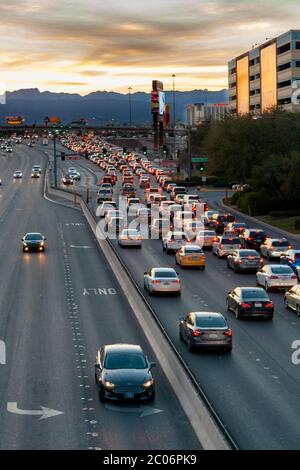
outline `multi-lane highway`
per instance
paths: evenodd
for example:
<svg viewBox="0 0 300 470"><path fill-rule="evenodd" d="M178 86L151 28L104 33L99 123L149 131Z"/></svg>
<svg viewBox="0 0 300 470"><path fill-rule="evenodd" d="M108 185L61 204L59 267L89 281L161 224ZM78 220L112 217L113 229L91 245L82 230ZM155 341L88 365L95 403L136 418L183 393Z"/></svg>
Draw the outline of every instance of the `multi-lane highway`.
<svg viewBox="0 0 300 470"><path fill-rule="evenodd" d="M236 286L255 286L255 274L236 274L226 268L226 261L218 259L208 252L207 257L207 267L205 271L183 270L178 268L182 282L182 298L156 297L146 296L182 356L203 388L224 423L241 448L246 449L300 449L299 435L300 431L299 414L300 368L292 364L291 358L293 341L300 338L300 320L295 313L284 308L282 291L269 294L275 305L275 313L273 322L253 320L238 321L231 312L226 311L225 301L227 292ZM180 343L178 329L179 319L188 312L197 310L218 311L225 315L233 332L233 354L210 353L205 352L193 354L188 352L185 344ZM151 267L158 266L175 267L175 256L164 254L160 240L148 240L143 242L142 250L135 251L119 248L116 242L116 248L141 290L143 290L143 273ZM87 187L94 191L97 177L103 176L103 172L90 162L82 160L79 164L67 162L63 166L77 166L82 176L81 182L77 184L78 190L84 193ZM211 208L219 205L220 193L203 193ZM117 199L120 188L119 180L114 190L114 198ZM272 236L281 237L275 229L267 232ZM137 196L144 200L144 190L138 190ZM260 227L259 223L255 221L254 227ZM97 205L93 202L94 211ZM292 243L297 248L298 243Z"/></svg>
<svg viewBox="0 0 300 470"><path fill-rule="evenodd" d="M6 364L0 364L0 449L199 449L200 445L180 405L160 367L159 361L136 321L132 311L113 274L96 245L95 241L80 211L45 200L43 196L44 179L30 179L32 165L41 164L44 173L46 159L42 149L18 145L10 155L0 154L0 175L3 184L0 188L1 255L0 274L1 281L0 298L0 340L6 342ZM140 344L150 359L158 362L154 372L157 384L157 397L154 404L120 406L100 403L94 379L94 364L96 352L102 344L125 342ZM46 253L22 253L21 237L28 231L42 232L47 238ZM89 186L94 181L88 165L81 162L82 184ZM22 170L24 179L13 181L12 177L14 170Z"/></svg>

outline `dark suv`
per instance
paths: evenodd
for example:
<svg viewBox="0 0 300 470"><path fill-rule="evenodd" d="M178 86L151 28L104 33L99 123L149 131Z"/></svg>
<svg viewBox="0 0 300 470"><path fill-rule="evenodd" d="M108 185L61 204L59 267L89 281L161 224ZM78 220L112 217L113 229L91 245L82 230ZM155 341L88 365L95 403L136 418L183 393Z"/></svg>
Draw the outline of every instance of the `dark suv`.
<svg viewBox="0 0 300 470"><path fill-rule="evenodd" d="M210 223L210 228L214 230L215 230L216 233L221 234L223 233L225 226L226 226L230 223L235 221L235 219L233 215L229 214L219 214L221 215L216 215L216 217L212 216Z"/></svg>
<svg viewBox="0 0 300 470"><path fill-rule="evenodd" d="M267 236L264 230L260 229L255 229L249 228L251 229L244 229L240 235L240 240L242 248L246 248L257 249L263 244L267 237Z"/></svg>

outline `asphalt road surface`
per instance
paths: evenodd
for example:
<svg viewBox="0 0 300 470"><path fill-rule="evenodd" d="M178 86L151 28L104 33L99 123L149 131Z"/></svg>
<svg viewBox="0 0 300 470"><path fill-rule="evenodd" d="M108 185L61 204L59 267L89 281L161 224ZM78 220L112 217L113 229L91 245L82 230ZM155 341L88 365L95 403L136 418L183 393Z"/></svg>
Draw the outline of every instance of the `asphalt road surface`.
<svg viewBox="0 0 300 470"><path fill-rule="evenodd" d="M175 265L175 256L164 254L160 240L143 241L143 250L122 249L116 246L119 253L139 286L143 291L143 273L153 266L176 267L181 277L183 290L181 298L155 297L146 296L173 341L204 390L231 434L242 449L300 449L300 425L299 421L300 405L300 366L293 365L291 359L292 352L291 345L294 340L300 339L300 320L295 313L284 308L282 292L271 293L270 297L275 302L275 313L273 322L251 320L237 321L232 312L226 312L225 300L227 292L238 286L255 286L255 274L236 274L227 268L225 260L220 260L207 252L207 267L205 271L183 270ZM225 315L233 332L233 354L208 353L202 352L194 354L188 352L185 344L180 343L178 332L178 324L181 317L190 311L198 310L219 311ZM91 191L95 191L95 180L104 174L99 167L83 159L77 166L83 176L77 190L84 194L89 183ZM212 208L218 207L222 192L202 193ZM118 196L120 180L114 189L114 197ZM271 236L280 237L275 229L268 232ZM144 190L139 190L138 194L144 202ZM94 180L86 180L96 173ZM254 227L261 227L258 221Z"/></svg>
<svg viewBox="0 0 300 470"><path fill-rule="evenodd" d="M199 449L200 445L180 405L160 367L159 362L135 319L134 315L111 270L96 246L95 241L80 211L52 203L43 198L43 179L30 179L32 164L41 164L45 169L46 159L40 149L20 145L14 147L13 155L0 154L0 174L3 184L0 188L1 253L0 274L1 283L0 296L0 339L6 343L6 365L0 365L0 449ZM157 381L157 397L153 405L120 405L100 404L94 378L94 360L99 345L126 342L140 344L150 359L158 362L154 374ZM46 253L22 254L21 239L27 231L41 231L47 238ZM41 406L61 413L43 419ZM19 169L23 171L23 180L13 181L12 173Z"/></svg>

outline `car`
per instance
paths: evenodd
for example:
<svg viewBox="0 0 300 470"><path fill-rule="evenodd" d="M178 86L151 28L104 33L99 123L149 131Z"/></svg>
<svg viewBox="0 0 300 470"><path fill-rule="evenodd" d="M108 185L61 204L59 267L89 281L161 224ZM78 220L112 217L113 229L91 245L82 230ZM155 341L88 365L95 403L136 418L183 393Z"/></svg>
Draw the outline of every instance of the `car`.
<svg viewBox="0 0 300 470"><path fill-rule="evenodd" d="M153 402L155 398L155 382L151 371L155 364L154 362L149 362L142 349L139 345L125 344L114 344L112 345L105 345L98 350L95 363L95 381L99 388L99 398L101 402L107 400L124 401L136 400Z"/></svg>
<svg viewBox="0 0 300 470"><path fill-rule="evenodd" d="M217 241L213 241L212 248L212 250L213 254L218 256L219 258L227 256L231 253L235 251L240 249L241 247L239 238L235 237L224 237L222 236L217 238Z"/></svg>
<svg viewBox="0 0 300 470"><path fill-rule="evenodd" d="M284 304L286 308L289 308L295 311L296 311L298 317L300 317L300 285L295 285L289 290L285 293L284 300Z"/></svg>
<svg viewBox="0 0 300 470"><path fill-rule="evenodd" d="M159 214L164 217L170 217L171 215L171 213L170 206L173 205L173 201L166 200L162 200L159 207Z"/></svg>
<svg viewBox="0 0 300 470"><path fill-rule="evenodd" d="M259 249L261 245L265 240L267 237L266 233L264 230L256 228L250 228L242 231L239 236L242 248Z"/></svg>
<svg viewBox="0 0 300 470"><path fill-rule="evenodd" d="M266 239L262 245L260 246L260 250L262 255L270 260L275 259L273 258L279 259L283 253L292 248L288 240L284 238L280 239L270 238L266 238Z"/></svg>
<svg viewBox="0 0 300 470"><path fill-rule="evenodd" d="M136 216L138 209L144 207L139 198L133 198L129 197L127 203L127 210L128 214L132 216Z"/></svg>
<svg viewBox="0 0 300 470"><path fill-rule="evenodd" d="M180 340L185 341L190 352L194 352L198 348L213 348L222 349L229 352L232 352L232 331L229 327L223 315L218 312L190 312L179 322L179 334Z"/></svg>
<svg viewBox="0 0 300 470"><path fill-rule="evenodd" d="M62 179L62 183L65 185L69 185L73 184L73 180L67 173Z"/></svg>
<svg viewBox="0 0 300 470"><path fill-rule="evenodd" d="M147 207L155 208L155 207L159 208L162 202L168 202L166 196L159 194L150 194L148 198L147 199L147 204L146 202Z"/></svg>
<svg viewBox="0 0 300 470"><path fill-rule="evenodd" d="M226 225L231 222L234 222L235 220L234 216L230 214L221 214L217 215L213 215L210 220L209 227L214 230L215 230L217 234L222 234Z"/></svg>
<svg viewBox="0 0 300 470"><path fill-rule="evenodd" d="M148 271L144 273L144 287L148 292L150 296L156 293L166 293L181 296L181 282L176 271L172 268L168 268L158 267L156 268L150 268Z"/></svg>
<svg viewBox="0 0 300 470"><path fill-rule="evenodd" d="M300 279L300 250L290 249L283 253L280 257L280 262L281 264L285 264L291 267L297 276L299 281Z"/></svg>
<svg viewBox="0 0 300 470"><path fill-rule="evenodd" d="M180 194L186 194L188 193L188 189L186 187L180 186L174 186L172 190L170 195L170 199L173 200L174 200L177 195Z"/></svg>
<svg viewBox="0 0 300 470"><path fill-rule="evenodd" d="M45 250L45 244L46 238L40 233L28 233L21 239L22 243L23 252L28 252L33 251L44 252Z"/></svg>
<svg viewBox="0 0 300 470"><path fill-rule="evenodd" d="M101 183L100 187L98 188L101 189L108 189L112 191L110 192L113 192L113 188L111 183Z"/></svg>
<svg viewBox="0 0 300 470"><path fill-rule="evenodd" d="M23 176L22 171L17 170L17 171L14 172L13 177L15 179L22 179Z"/></svg>
<svg viewBox="0 0 300 470"><path fill-rule="evenodd" d="M171 193L174 188L177 187L177 184L173 182L171 183L170 183L167 185L165 190L169 193Z"/></svg>
<svg viewBox="0 0 300 470"><path fill-rule="evenodd" d="M139 187L141 188L145 188L143 189L147 188L148 184L149 184L150 180L148 176L144 177L144 176L139 179Z"/></svg>
<svg viewBox="0 0 300 470"><path fill-rule="evenodd" d="M106 231L110 233L111 234L117 234L121 232L125 227L125 221L124 217L117 215L119 216L111 216L108 221L106 225Z"/></svg>
<svg viewBox="0 0 300 470"><path fill-rule="evenodd" d="M181 193L178 193L174 198L174 203L179 204L183 206L184 204L184 198L185 194Z"/></svg>
<svg viewBox="0 0 300 470"><path fill-rule="evenodd" d="M203 270L205 269L206 261L206 257L203 252L202 248L197 245L185 245L179 249L176 253L175 258L176 264L182 267L198 267Z"/></svg>
<svg viewBox="0 0 300 470"><path fill-rule="evenodd" d="M156 218L152 220L151 227L151 239L160 239L166 235L170 230L170 219L166 218Z"/></svg>
<svg viewBox="0 0 300 470"><path fill-rule="evenodd" d="M150 187L146 189L145 195L145 199L146 205L148 202L148 198L149 200L150 195L155 194L161 194L162 190L161 188L155 187Z"/></svg>
<svg viewBox="0 0 300 470"><path fill-rule="evenodd" d="M115 201L109 200L111 201L104 201L97 209L97 213L96 215L100 217L105 217L106 214L108 210L112 210L117 209L117 205Z"/></svg>
<svg viewBox="0 0 300 470"><path fill-rule="evenodd" d="M81 177L80 173L76 170L74 171L70 171L69 169L68 174L72 179L74 181L80 181Z"/></svg>
<svg viewBox="0 0 300 470"><path fill-rule="evenodd" d="M207 249L212 248L213 243L219 241L219 236L218 238L215 232L216 231L206 229L204 230L199 230L199 231L195 239L195 243L199 246L204 249Z"/></svg>
<svg viewBox="0 0 300 470"><path fill-rule="evenodd" d="M259 270L256 275L257 280L257 284L263 286L266 291L273 289L285 288L284 289L290 288L298 284L296 275L291 267L282 265L266 265Z"/></svg>
<svg viewBox="0 0 300 470"><path fill-rule="evenodd" d="M151 209L147 208L139 208L137 211L137 217L139 224L150 224L151 222Z"/></svg>
<svg viewBox="0 0 300 470"><path fill-rule="evenodd" d="M208 210L204 212L204 217L203 219L204 225L208 226L210 223L212 217L214 216L216 219L219 214L219 212L215 210Z"/></svg>
<svg viewBox="0 0 300 470"><path fill-rule="evenodd" d="M166 191L167 191L168 186L170 185L174 185L174 183L176 186L176 182L175 184L173 181L169 179L165 179L165 181L164 179L161 185L163 190Z"/></svg>
<svg viewBox="0 0 300 470"><path fill-rule="evenodd" d="M244 230L248 228L247 224L242 222L230 222L224 229L224 231L227 230L233 231L237 236Z"/></svg>
<svg viewBox="0 0 300 470"><path fill-rule="evenodd" d="M12 147L8 146L6 148L6 152L8 153L12 153L13 150Z"/></svg>
<svg viewBox="0 0 300 470"><path fill-rule="evenodd" d="M42 171L42 169L40 165L36 164L37 165L33 165L32 169L32 173L34 171L38 171L41 175Z"/></svg>
<svg viewBox="0 0 300 470"><path fill-rule="evenodd" d="M166 251L167 254L171 253L175 253L178 250L183 246L187 244L191 244L191 240L187 235L185 232L179 231L169 231L162 239L162 243L163 251Z"/></svg>
<svg viewBox="0 0 300 470"><path fill-rule="evenodd" d="M107 210L105 216L105 222L108 223L112 217L123 217L124 215L122 210L120 209L115 208L111 208Z"/></svg>
<svg viewBox="0 0 300 470"><path fill-rule="evenodd" d="M239 320L245 317L263 317L272 321L274 313L274 305L273 303L264 289L260 287L236 287L227 294L226 302L227 310L234 312L237 319Z"/></svg>
<svg viewBox="0 0 300 470"><path fill-rule="evenodd" d="M99 189L97 193L96 198L98 205L100 202L107 201L111 201L113 194L112 190L110 189L101 189L103 188Z"/></svg>
<svg viewBox="0 0 300 470"><path fill-rule="evenodd" d="M31 178L40 178L41 175L40 174L39 170L35 169L36 170L32 170L31 174Z"/></svg>
<svg viewBox="0 0 300 470"><path fill-rule="evenodd" d="M200 231L203 231L204 225L203 227L203 222L200 220L184 220L183 223L183 229L191 239L196 239L196 238Z"/></svg>
<svg viewBox="0 0 300 470"><path fill-rule="evenodd" d="M176 229L180 230L184 230L184 228L187 224L188 222L192 222L194 218L194 213L191 211L176 211L176 212L173 218L173 224L175 228Z"/></svg>
<svg viewBox="0 0 300 470"><path fill-rule="evenodd" d="M2 179L0 177L0 187L2 184Z"/></svg>
<svg viewBox="0 0 300 470"><path fill-rule="evenodd" d="M128 183L125 183L121 190L121 195L134 198L136 194L136 193L135 189L133 185Z"/></svg>
<svg viewBox="0 0 300 470"><path fill-rule="evenodd" d="M243 272L248 271L253 271L257 272L257 270L261 269L264 263L258 252L255 250L243 249L236 250L227 256L227 267L233 269L235 273L243 271Z"/></svg>
<svg viewBox="0 0 300 470"><path fill-rule="evenodd" d="M123 229L118 239L118 244L122 247L127 246L131 246L141 248L142 246L142 237L138 230L136 229Z"/></svg>

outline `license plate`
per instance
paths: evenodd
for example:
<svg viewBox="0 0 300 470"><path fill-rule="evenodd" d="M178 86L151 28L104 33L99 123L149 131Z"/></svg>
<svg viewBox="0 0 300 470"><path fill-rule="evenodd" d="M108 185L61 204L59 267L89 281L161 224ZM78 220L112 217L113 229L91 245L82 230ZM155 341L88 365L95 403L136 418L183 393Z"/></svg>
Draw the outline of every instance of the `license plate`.
<svg viewBox="0 0 300 470"><path fill-rule="evenodd" d="M165 287L166 286L170 285L170 283L168 282L164 282Z"/></svg>
<svg viewBox="0 0 300 470"><path fill-rule="evenodd" d="M134 393L130 392L126 392L128 393L125 393L125 398L130 399L134 398Z"/></svg>
<svg viewBox="0 0 300 470"><path fill-rule="evenodd" d="M262 307L262 304L260 303L255 303L255 307L259 307L257 308Z"/></svg>
<svg viewBox="0 0 300 470"><path fill-rule="evenodd" d="M214 339L218 339L218 335L216 334L209 334L209 338Z"/></svg>
<svg viewBox="0 0 300 470"><path fill-rule="evenodd" d="M197 256L193 256L189 258L191 261L198 261L199 258Z"/></svg>

